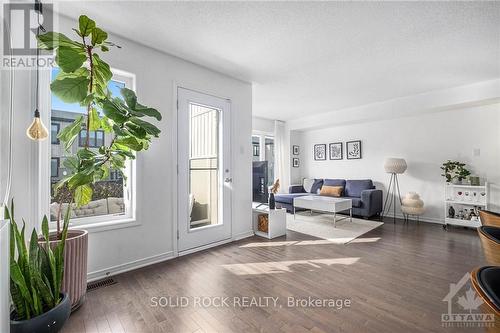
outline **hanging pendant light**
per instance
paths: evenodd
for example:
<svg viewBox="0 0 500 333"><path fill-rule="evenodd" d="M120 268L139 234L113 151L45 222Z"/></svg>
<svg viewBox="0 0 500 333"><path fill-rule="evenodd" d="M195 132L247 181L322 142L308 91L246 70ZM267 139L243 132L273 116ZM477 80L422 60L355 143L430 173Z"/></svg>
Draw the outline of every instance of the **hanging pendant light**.
<svg viewBox="0 0 500 333"><path fill-rule="evenodd" d="M37 45L36 54L36 108L34 114L34 118L31 124L28 128L26 132L27 136L32 140L37 141L45 140L48 136L48 132L41 119L40 120L39 103L39 49ZM41 27L40 20L40 15L42 12L42 5L39 0L35 0L35 10L37 13L38 22L37 33L37 37L39 36Z"/></svg>

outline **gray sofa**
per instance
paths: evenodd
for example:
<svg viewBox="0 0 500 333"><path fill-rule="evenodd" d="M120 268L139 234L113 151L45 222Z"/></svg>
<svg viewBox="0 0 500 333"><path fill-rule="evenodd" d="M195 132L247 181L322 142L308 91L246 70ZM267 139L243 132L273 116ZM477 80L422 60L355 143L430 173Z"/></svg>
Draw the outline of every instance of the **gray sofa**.
<svg viewBox="0 0 500 333"><path fill-rule="evenodd" d="M297 197L309 195L318 195L323 185L330 186L342 186L343 190L342 197L352 199L353 215L361 216L367 218L380 215L382 211L382 207L383 195L381 190L376 189L371 179L355 180L333 179L315 179L310 191L306 192L303 185L293 185L289 187L289 193L285 194L275 194L275 200L278 207L286 208L288 212L293 212L293 199Z"/></svg>

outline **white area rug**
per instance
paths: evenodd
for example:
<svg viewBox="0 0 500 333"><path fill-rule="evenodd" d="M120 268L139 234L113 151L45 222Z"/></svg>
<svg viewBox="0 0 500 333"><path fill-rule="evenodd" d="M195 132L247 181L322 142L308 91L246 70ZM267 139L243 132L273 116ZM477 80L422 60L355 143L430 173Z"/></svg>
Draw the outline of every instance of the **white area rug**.
<svg viewBox="0 0 500 333"><path fill-rule="evenodd" d="M353 218L352 222L348 219L337 221L335 229L333 225L333 215L314 213L311 217L308 212L300 212L299 214L298 212L295 220L293 214L287 214L287 229L320 238L336 244L346 244L383 224L382 222ZM337 215L338 218L345 217L342 215Z"/></svg>

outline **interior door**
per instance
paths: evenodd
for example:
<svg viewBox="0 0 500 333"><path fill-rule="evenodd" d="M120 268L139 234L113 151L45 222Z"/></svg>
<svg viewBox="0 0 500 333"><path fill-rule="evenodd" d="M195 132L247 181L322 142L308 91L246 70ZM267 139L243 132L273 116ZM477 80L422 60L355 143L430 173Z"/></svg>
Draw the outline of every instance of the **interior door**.
<svg viewBox="0 0 500 333"><path fill-rule="evenodd" d="M230 125L230 101L209 95L182 88L178 88L178 200L178 252L194 249L231 238L231 175L230 162L231 158Z"/></svg>

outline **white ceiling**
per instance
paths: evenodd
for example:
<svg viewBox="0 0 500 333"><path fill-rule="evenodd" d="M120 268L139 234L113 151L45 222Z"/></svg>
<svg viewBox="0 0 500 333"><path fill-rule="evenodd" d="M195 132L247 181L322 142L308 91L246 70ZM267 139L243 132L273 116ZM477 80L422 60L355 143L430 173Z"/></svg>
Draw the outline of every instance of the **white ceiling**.
<svg viewBox="0 0 500 333"><path fill-rule="evenodd" d="M60 4L61 13L74 17L84 13L95 19L105 29L152 47L227 74L253 83L253 111L256 116L284 120L324 112L492 79L500 77L500 2L246 2L165 2L80 1Z"/></svg>

